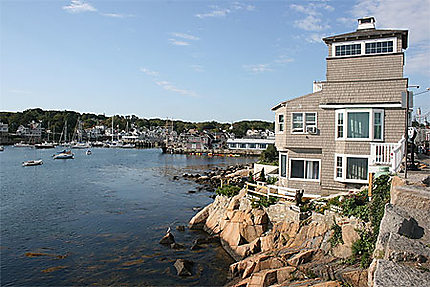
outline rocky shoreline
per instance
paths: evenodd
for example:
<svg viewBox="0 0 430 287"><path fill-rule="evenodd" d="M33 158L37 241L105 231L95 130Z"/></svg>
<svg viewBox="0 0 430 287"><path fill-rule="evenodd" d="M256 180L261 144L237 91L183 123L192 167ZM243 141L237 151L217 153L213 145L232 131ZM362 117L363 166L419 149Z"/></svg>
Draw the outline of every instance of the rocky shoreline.
<svg viewBox="0 0 430 287"><path fill-rule="evenodd" d="M325 210L323 214L312 211L301 212L298 208L288 203L279 203L265 207L256 207L246 196L245 189L233 198L214 194L214 202L200 210L189 222L188 228L206 231L207 236L195 239L191 246L191 250L207 247L210 243L220 244L235 261L228 270L230 280L227 286L320 286L389 286L390 279L385 275L390 273L390 268L401 274L405 274L404 283L413 282L412 286L427 286L418 282L430 282L430 271L425 272L430 260L430 245L425 231L424 241L419 243L419 248L414 248L408 253L386 249L391 246L417 247L418 245L403 236L413 236L419 230L415 221L411 220L411 216L395 217L407 222L392 223L389 219L393 209L398 213L398 207L393 207L394 202L412 205L406 200L412 196L397 192L396 186L402 185L397 178L391 186L391 204L386 204L383 222L388 228L382 228L379 235L372 265L369 270L361 267L359 263L349 261L352 254L352 247L360 238L359 230L369 229L369 223L354 217L345 217L334 211ZM222 184L236 184L241 186L249 179L250 165L240 165L223 168L216 168L202 174L182 174L183 178L195 181L201 185L201 190L213 191ZM175 266L179 276L186 276L192 273L192 262L176 261ZM415 200L421 200L424 207L430 206L429 193L414 192ZM418 220L427 232L430 225L425 217ZM404 224L411 234L398 234L397 229ZM408 206L409 213L418 216L419 212L412 210L412 206ZM412 269L413 264L419 264L419 269ZM403 270L400 261L407 265ZM337 235L337 242L332 241ZM173 249L176 243L170 244Z"/></svg>

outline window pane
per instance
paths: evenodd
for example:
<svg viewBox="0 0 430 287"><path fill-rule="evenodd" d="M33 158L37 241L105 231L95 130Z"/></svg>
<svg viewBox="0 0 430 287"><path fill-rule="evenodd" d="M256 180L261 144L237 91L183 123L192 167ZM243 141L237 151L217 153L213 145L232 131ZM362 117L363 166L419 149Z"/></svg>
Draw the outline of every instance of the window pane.
<svg viewBox="0 0 430 287"><path fill-rule="evenodd" d="M291 160L291 170L290 175L291 173L291 178L304 178L304 161L302 160Z"/></svg>
<svg viewBox="0 0 430 287"><path fill-rule="evenodd" d="M385 42L380 42L366 43L365 46L365 52L366 54L383 53L393 52L393 41L383 41Z"/></svg>
<svg viewBox="0 0 430 287"><path fill-rule="evenodd" d="M286 177L286 155L281 155L281 177Z"/></svg>
<svg viewBox="0 0 430 287"><path fill-rule="evenodd" d="M301 113L293 113L293 130L296 131L303 131L303 114Z"/></svg>
<svg viewBox="0 0 430 287"><path fill-rule="evenodd" d="M337 136L339 138L343 138L343 113L338 113L338 123L337 121L338 125Z"/></svg>
<svg viewBox="0 0 430 287"><path fill-rule="evenodd" d="M338 178L342 178L342 167L343 161L342 157L337 157L336 160L336 177Z"/></svg>
<svg viewBox="0 0 430 287"><path fill-rule="evenodd" d="M306 126L312 126L316 125L316 113L307 113L306 112L305 117Z"/></svg>
<svg viewBox="0 0 430 287"><path fill-rule="evenodd" d="M347 136L349 138L369 138L369 112L349 112L347 118L348 118L347 123L348 127Z"/></svg>
<svg viewBox="0 0 430 287"><path fill-rule="evenodd" d="M347 179L367 180L368 170L368 159L366 158L356 158L351 157L347 158Z"/></svg>
<svg viewBox="0 0 430 287"><path fill-rule="evenodd" d="M319 162L317 161L306 161L306 177L304 178L311 179L319 179Z"/></svg>
<svg viewBox="0 0 430 287"><path fill-rule="evenodd" d="M378 112L374 113L374 139L382 139L382 113Z"/></svg>

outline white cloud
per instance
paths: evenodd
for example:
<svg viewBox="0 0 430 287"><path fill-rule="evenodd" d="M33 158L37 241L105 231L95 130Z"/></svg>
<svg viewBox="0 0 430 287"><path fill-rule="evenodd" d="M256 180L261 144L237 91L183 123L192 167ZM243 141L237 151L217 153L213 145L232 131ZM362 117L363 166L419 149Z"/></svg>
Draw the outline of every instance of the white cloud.
<svg viewBox="0 0 430 287"><path fill-rule="evenodd" d="M188 96L195 97L199 96L193 91L184 89L181 89L175 86L171 83L167 81L156 81L155 83L159 86L160 86L165 90L173 92L179 94L183 96Z"/></svg>
<svg viewBox="0 0 430 287"><path fill-rule="evenodd" d="M264 72L273 71L273 70L274 69L270 68L270 64L255 64L253 65L244 65L243 68L247 70L249 72L256 73L260 73Z"/></svg>
<svg viewBox="0 0 430 287"><path fill-rule="evenodd" d="M209 12L200 14L201 13L194 15L197 17L203 19L203 18L214 17L224 17L232 11L229 9L215 9Z"/></svg>
<svg viewBox="0 0 430 287"><path fill-rule="evenodd" d="M252 5L246 4L239 2L233 2L230 6L226 7L221 7L214 5L210 6L211 10L211 11L204 13L199 13L195 15L197 17L201 19L205 18L214 17L219 17L217 18L225 17L229 14L230 14L236 11L254 11L256 6Z"/></svg>
<svg viewBox="0 0 430 287"><path fill-rule="evenodd" d="M319 31L324 30L330 28L330 26L326 24L321 24L322 21L321 18L317 17L313 15L308 15L306 18L294 21L295 26L301 29L308 31Z"/></svg>
<svg viewBox="0 0 430 287"><path fill-rule="evenodd" d="M188 46L191 44L188 42L179 40L172 38L168 39L169 41L172 45L181 46Z"/></svg>
<svg viewBox="0 0 430 287"><path fill-rule="evenodd" d="M70 4L62 7L65 10L71 13L91 12L94 12L98 10L90 4L83 2L85 1L79 0L71 0Z"/></svg>
<svg viewBox="0 0 430 287"><path fill-rule="evenodd" d="M115 18L124 18L133 17L135 16L131 14L127 14L113 13L99 13L103 16Z"/></svg>
<svg viewBox="0 0 430 287"><path fill-rule="evenodd" d="M32 93L29 91L17 89L11 89L13 90L9 90L9 92L14 94L21 95L28 95Z"/></svg>
<svg viewBox="0 0 430 287"><path fill-rule="evenodd" d="M314 33L311 34L306 36L305 39L307 42L312 43L321 43L323 42L322 39L327 36L326 34Z"/></svg>
<svg viewBox="0 0 430 287"><path fill-rule="evenodd" d="M152 71L146 68L142 67L139 70L149 76L153 77L157 77L159 74L160 73L156 71Z"/></svg>
<svg viewBox="0 0 430 287"><path fill-rule="evenodd" d="M322 2L323 3L312 3L312 2L306 5L291 4L289 7L293 10L300 13L304 14L306 17L302 19L295 20L294 25L298 28L308 31L322 31L331 27L327 24L323 24L323 16L322 11L324 10L330 12L334 11L334 8L326 3Z"/></svg>
<svg viewBox="0 0 430 287"><path fill-rule="evenodd" d="M197 64L189 66L195 71L198 72L204 72L204 67L202 65L198 65Z"/></svg>
<svg viewBox="0 0 430 287"><path fill-rule="evenodd" d="M421 74L430 78L430 46L428 45L425 47L417 47L416 51L412 52L407 55L405 69L407 74L415 74L413 73Z"/></svg>
<svg viewBox="0 0 430 287"><path fill-rule="evenodd" d="M359 0L352 10L352 14L357 18L369 15L375 16L377 28L384 29L405 29L409 30L409 48L407 54L406 63L405 67L408 72L413 73L419 73L425 75L430 75L430 44L430 34L429 30L430 24L430 0L413 0L403 1L381 0Z"/></svg>
<svg viewBox="0 0 430 287"><path fill-rule="evenodd" d="M188 34L182 33L171 33L172 36L179 38L190 40L199 40L199 37Z"/></svg>
<svg viewBox="0 0 430 287"><path fill-rule="evenodd" d="M282 55L280 56L276 59L274 61L275 63L280 64L286 64L294 61L294 59L285 55Z"/></svg>
<svg viewBox="0 0 430 287"><path fill-rule="evenodd" d="M259 64L243 65L243 68L247 71L251 73L259 73L275 71L273 70L278 67L278 68L283 66L294 61L294 59L286 55L281 55L272 61L268 63L263 64Z"/></svg>

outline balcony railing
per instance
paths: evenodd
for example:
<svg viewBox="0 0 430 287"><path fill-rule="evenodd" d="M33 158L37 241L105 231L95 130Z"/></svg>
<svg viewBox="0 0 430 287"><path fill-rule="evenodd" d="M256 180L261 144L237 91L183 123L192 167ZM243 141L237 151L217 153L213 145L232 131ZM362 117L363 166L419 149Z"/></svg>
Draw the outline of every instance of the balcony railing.
<svg viewBox="0 0 430 287"><path fill-rule="evenodd" d="M371 156L370 165L386 165L390 166L390 172L397 172L400 167L400 165L404 156L405 146L405 140L403 136L400 141L396 143L371 143Z"/></svg>

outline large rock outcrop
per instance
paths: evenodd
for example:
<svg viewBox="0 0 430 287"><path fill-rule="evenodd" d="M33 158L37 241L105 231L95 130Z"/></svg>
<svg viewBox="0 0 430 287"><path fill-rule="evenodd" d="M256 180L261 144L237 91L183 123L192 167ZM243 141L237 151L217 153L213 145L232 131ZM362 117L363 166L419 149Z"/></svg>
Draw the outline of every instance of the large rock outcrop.
<svg viewBox="0 0 430 287"><path fill-rule="evenodd" d="M356 230L362 224L358 220L344 218L334 213L319 214L313 213L301 213L293 209L287 203L272 205L268 208L253 208L250 200L245 197L245 192L241 191L239 195L229 199L223 196L217 196L214 202L196 214L189 224L189 229L202 229L212 235L219 235L220 241L224 248L237 262L230 266L230 271L235 280L232 281L232 285L241 286L266 286L280 284L286 284L292 280L312 280L308 282L318 284L325 281L343 280L345 282L353 282L354 286L363 286L357 282L367 282L367 272L363 276L363 271L356 268L347 268L337 263L338 259L346 257L342 250L350 251L352 243L358 237ZM329 241L333 232L331 228L335 221L346 232L342 236L344 243L333 249Z"/></svg>
<svg viewBox="0 0 430 287"><path fill-rule="evenodd" d="M370 267L368 279L369 286L385 287L392 286L430 286L430 242L430 189L422 186L407 186L404 180L395 177L392 182L390 203L385 206L385 212L380 225L380 229L373 256L374 258Z"/></svg>

